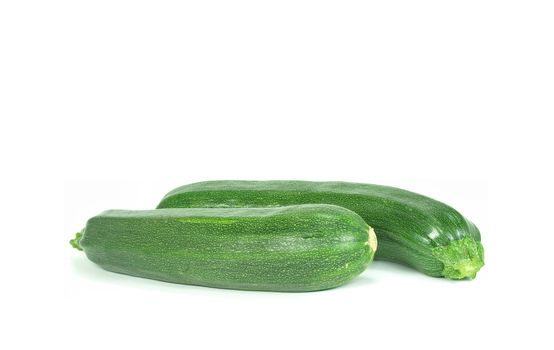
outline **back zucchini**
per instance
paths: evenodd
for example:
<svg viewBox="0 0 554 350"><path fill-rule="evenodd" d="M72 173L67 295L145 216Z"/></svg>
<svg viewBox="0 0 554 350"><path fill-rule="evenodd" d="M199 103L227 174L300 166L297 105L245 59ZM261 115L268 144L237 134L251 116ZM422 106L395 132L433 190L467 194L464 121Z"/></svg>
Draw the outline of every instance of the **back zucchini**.
<svg viewBox="0 0 554 350"><path fill-rule="evenodd" d="M376 185L340 182L272 181L209 181L182 186L168 193L159 204L157 208L196 207L208 208L247 207L269 207L313 203L325 203L341 206L356 212L369 224L374 227L379 243L376 259L398 262L412 267L428 275L453 279L474 278L484 263L483 247L480 242L480 233L476 226L451 207L428 197L397 188Z"/></svg>

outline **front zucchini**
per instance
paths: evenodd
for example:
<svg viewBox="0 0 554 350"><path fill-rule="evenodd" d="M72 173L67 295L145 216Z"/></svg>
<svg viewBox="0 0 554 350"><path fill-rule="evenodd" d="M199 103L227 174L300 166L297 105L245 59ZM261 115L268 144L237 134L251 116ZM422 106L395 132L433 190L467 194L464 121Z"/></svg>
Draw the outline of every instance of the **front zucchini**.
<svg viewBox="0 0 554 350"><path fill-rule="evenodd" d="M480 242L480 234L476 226L451 207L428 197L400 189L377 185L337 182L277 181L209 181L182 186L168 193L157 208L184 207L273 207L283 205L314 203L325 203L337 205L353 210L366 220L375 229L379 243L376 259L398 262L412 267L431 276L442 276L453 279L474 278L477 272L484 264L483 248Z"/></svg>
<svg viewBox="0 0 554 350"><path fill-rule="evenodd" d="M170 282L233 289L277 291L313 291L336 287L345 283L364 271L372 259L376 248L376 240L373 231L360 216L349 210L331 205L300 205L276 208L204 209L167 209L143 211L110 210L92 218L88 221L85 229L71 242L73 246L84 251L89 259L109 271Z"/></svg>

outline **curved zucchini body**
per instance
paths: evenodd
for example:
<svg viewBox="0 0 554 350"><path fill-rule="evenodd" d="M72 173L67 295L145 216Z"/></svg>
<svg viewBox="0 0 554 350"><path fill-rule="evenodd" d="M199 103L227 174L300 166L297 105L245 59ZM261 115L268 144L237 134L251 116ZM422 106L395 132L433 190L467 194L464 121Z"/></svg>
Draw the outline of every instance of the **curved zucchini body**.
<svg viewBox="0 0 554 350"><path fill-rule="evenodd" d="M285 205L312 203L325 203L337 205L355 211L375 229L379 244L375 259L386 260L401 263L412 267L428 275L438 277L442 276L453 279L474 278L477 272L484 264L483 248L480 242L480 233L476 226L451 207L428 197L397 188L376 185L338 182L276 181L209 181L182 186L168 193L157 208L184 207L271 207Z"/></svg>
<svg viewBox="0 0 554 350"><path fill-rule="evenodd" d="M313 291L336 287L345 283L364 271L372 259L376 248L375 234L360 216L350 210L331 205L300 205L276 208L194 209L167 209L143 211L110 210L90 219L85 228L71 243L75 247L84 251L89 259L109 271L170 282L223 288L272 291Z"/></svg>

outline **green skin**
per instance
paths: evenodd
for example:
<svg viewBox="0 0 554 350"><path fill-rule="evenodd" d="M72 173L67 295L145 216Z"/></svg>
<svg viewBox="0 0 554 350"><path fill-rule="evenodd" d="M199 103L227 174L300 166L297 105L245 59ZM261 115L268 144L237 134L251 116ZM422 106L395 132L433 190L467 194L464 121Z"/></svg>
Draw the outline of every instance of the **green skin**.
<svg viewBox="0 0 554 350"><path fill-rule="evenodd" d="M480 233L476 226L451 207L428 197L397 188L376 185L340 182L272 181L209 181L182 186L168 193L157 208L186 207L268 207L312 203L324 203L337 205L355 211L375 229L379 244L375 259L391 261L407 265L431 276L455 279L474 278L479 270L484 264L483 248L480 242Z"/></svg>
<svg viewBox="0 0 554 350"><path fill-rule="evenodd" d="M85 228L71 243L75 248L83 250L89 259L109 271L170 282L213 287L248 290L300 292L328 289L342 285L362 273L373 259L375 248L371 241L375 242L374 233L359 215L344 208L331 205L300 205L276 208L215 208L167 209L143 211L110 210L90 219Z"/></svg>

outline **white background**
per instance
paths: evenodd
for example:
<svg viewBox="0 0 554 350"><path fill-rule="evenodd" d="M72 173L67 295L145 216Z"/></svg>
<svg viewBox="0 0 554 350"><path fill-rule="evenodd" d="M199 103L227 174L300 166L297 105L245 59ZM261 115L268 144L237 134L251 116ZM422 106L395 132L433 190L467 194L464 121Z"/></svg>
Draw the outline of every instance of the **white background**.
<svg viewBox="0 0 554 350"><path fill-rule="evenodd" d="M342 348L419 349L520 348L551 349L553 240L552 129L554 86L554 9L551 1L205 1L5 1L0 2L0 146L2 158L2 230L1 349L55 348L59 349ZM355 181L393 185L429 195L454 206L481 228L487 263L474 281L456 282L430 278L397 265L376 262L354 282L332 291L298 294L244 292L175 285L112 274L99 269L67 243L90 217L108 208L152 209L167 190L186 183L214 179L290 179Z"/></svg>

